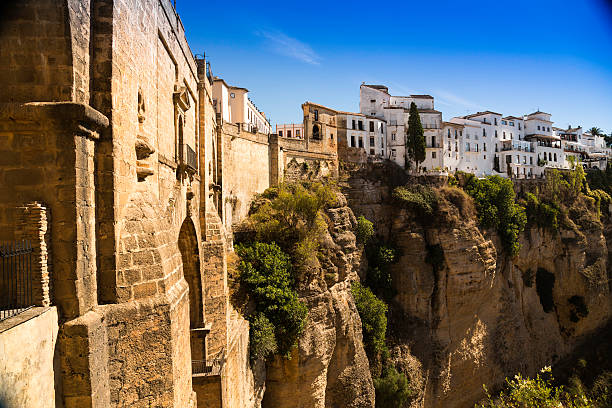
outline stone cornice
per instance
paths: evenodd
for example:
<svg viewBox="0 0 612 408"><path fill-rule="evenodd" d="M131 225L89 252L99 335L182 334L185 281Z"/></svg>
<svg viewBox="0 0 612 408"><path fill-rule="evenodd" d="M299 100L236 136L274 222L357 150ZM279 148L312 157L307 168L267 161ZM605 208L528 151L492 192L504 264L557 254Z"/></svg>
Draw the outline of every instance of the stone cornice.
<svg viewBox="0 0 612 408"><path fill-rule="evenodd" d="M4 126L11 123L17 125L25 123L36 123L41 127L51 127L69 129L77 134L94 139L98 138L98 131L108 127L109 121L107 117L90 106L85 104L72 102L32 102L28 103L6 103L0 104L0 122Z"/></svg>

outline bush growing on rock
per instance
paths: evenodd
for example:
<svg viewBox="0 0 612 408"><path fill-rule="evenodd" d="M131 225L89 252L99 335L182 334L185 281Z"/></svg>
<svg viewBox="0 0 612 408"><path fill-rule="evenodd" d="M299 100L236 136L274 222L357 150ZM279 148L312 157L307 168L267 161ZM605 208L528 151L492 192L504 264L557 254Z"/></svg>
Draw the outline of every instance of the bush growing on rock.
<svg viewBox="0 0 612 408"><path fill-rule="evenodd" d="M366 249L366 254L368 261L368 269L366 277L366 284L373 292L377 296L389 303L395 295L395 290L393 289L390 265L396 261L396 249L384 243L376 242L372 242Z"/></svg>
<svg viewBox="0 0 612 408"><path fill-rule="evenodd" d="M553 380L550 367L546 367L533 379L527 377L523 378L520 374L515 375L514 379L510 380L506 379L507 385L507 389L503 391L496 397L491 396L486 387L484 387L487 397L487 401L475 406L481 408L516 408L520 407L531 408L593 408L597 406L583 393L579 394L568 392L562 386L556 387L553 384Z"/></svg>
<svg viewBox="0 0 612 408"><path fill-rule="evenodd" d="M366 217L362 216L357 217L357 223L355 231L358 242L365 244L367 244L374 235L374 230L373 223L365 218Z"/></svg>
<svg viewBox="0 0 612 408"><path fill-rule="evenodd" d="M250 319L250 354L252 359L266 358L277 353L278 349L274 331L275 329L273 325L264 314L259 313Z"/></svg>
<svg viewBox="0 0 612 408"><path fill-rule="evenodd" d="M410 186L402 187L396 187L393 191L392 196L406 207L413 210L420 216L428 218L432 217L438 208L438 197L435 191L430 187L418 184Z"/></svg>
<svg viewBox="0 0 612 408"><path fill-rule="evenodd" d="M336 196L332 186L319 183L298 183L284 184L277 188L268 189L253 202L249 221L255 231L255 240L261 242L276 242L285 252L289 253L297 264L301 264L316 254L320 240L327 227L323 210L335 204Z"/></svg>
<svg viewBox="0 0 612 408"><path fill-rule="evenodd" d="M376 400L376 408L399 408L404 406L404 404L413 393L407 378L403 373L399 373L393 366L389 366L384 371L382 376L373 380L375 388Z"/></svg>
<svg viewBox="0 0 612 408"><path fill-rule="evenodd" d="M554 232L558 231L559 227L559 221L561 210L558 203L548 203L540 201L536 195L531 193L526 193L526 210L527 218L530 224L549 229Z"/></svg>
<svg viewBox="0 0 612 408"><path fill-rule="evenodd" d="M495 175L482 179L476 179L474 176L466 180L465 190L474 200L478 214L479 221L484 227L496 229L501 238L503 245L511 256L516 255L520 248L519 239L519 235L524 229L526 222L526 217L524 208L517 204L515 200L515 195L512 181Z"/></svg>
<svg viewBox="0 0 612 408"><path fill-rule="evenodd" d="M362 323L363 339L364 345L369 357L372 357L378 354L386 351L385 341L387 325L387 305L381 300L376 297L369 288L358 282L353 282L351 290Z"/></svg>
<svg viewBox="0 0 612 408"><path fill-rule="evenodd" d="M255 312L248 317L251 324L252 356L269 356L276 348L279 353L288 357L304 327L307 315L307 309L305 304L299 300L298 295L294 287L291 259L275 242L270 244L257 242L250 245L236 245L236 252L240 258L238 269L238 281L246 288L248 295L253 301L255 305ZM274 342L269 336L274 332Z"/></svg>

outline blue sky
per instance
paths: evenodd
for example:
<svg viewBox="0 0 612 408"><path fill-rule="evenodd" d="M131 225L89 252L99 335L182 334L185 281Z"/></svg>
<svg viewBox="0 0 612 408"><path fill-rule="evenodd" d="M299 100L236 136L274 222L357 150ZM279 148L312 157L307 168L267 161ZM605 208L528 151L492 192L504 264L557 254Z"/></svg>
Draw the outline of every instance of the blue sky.
<svg viewBox="0 0 612 408"><path fill-rule="evenodd" d="M556 126L598 126L608 133L612 132L612 6L605 0L553 1L462 1L276 2L256 1L227 3L219 1L177 0L177 7L194 54L205 53L212 66L214 74L224 78L228 83L249 88L252 101L270 117L272 124L302 122L301 103L312 101L340 110L359 111L359 86L362 82L388 85L392 94L428 93L435 97L436 108L443 112L444 120L471 112L488 109L507 115L527 114L537 109L551 113Z"/></svg>

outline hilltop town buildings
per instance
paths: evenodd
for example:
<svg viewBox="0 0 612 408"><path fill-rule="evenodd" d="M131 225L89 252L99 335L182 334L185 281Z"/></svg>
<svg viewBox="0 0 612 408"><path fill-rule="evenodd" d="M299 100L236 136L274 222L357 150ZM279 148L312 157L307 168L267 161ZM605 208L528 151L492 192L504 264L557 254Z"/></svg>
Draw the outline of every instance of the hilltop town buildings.
<svg viewBox="0 0 612 408"><path fill-rule="evenodd" d="M248 131L257 132L264 134L270 134L271 127L269 121L264 113L258 109L248 95L248 89L242 87L232 86L228 85L222 78L214 77L212 89L213 95L213 103L216 112L224 122L239 124Z"/></svg>
<svg viewBox="0 0 612 408"><path fill-rule="evenodd" d="M416 104L423 128L426 148L426 159L420 166L422 171L433 173L463 171L482 176L496 174L504 177L521 178L541 177L547 168L570 168L575 163L582 162L584 166L605 169L612 152L607 146L603 137L589 134L580 128L559 129L553 126L550 114L539 111L524 116L505 116L500 113L489 111L480 112L443 121L441 112L435 109L433 96L427 95L393 96L385 85L361 84L360 90L359 112L345 112L324 108L330 112L334 112L338 125L338 141L342 159L390 160L401 166L406 166L405 136L407 132L410 106L412 102ZM277 129L285 129L288 125L277 125Z"/></svg>

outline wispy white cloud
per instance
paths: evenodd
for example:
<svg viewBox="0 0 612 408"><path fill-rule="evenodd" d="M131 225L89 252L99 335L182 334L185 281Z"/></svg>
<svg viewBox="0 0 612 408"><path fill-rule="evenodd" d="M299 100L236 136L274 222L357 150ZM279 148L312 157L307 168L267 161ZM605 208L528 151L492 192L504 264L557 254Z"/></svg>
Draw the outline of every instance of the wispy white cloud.
<svg viewBox="0 0 612 408"><path fill-rule="evenodd" d="M320 65L321 57L307 44L287 35L280 31L276 30L264 30L255 32L257 35L264 38L267 46L272 51L282 55L287 56L312 65Z"/></svg>
<svg viewBox="0 0 612 408"><path fill-rule="evenodd" d="M454 94L448 91L438 89L432 92L436 98L436 102L444 106L453 107L456 109L463 108L470 110L477 109L482 109L482 106L479 104Z"/></svg>

